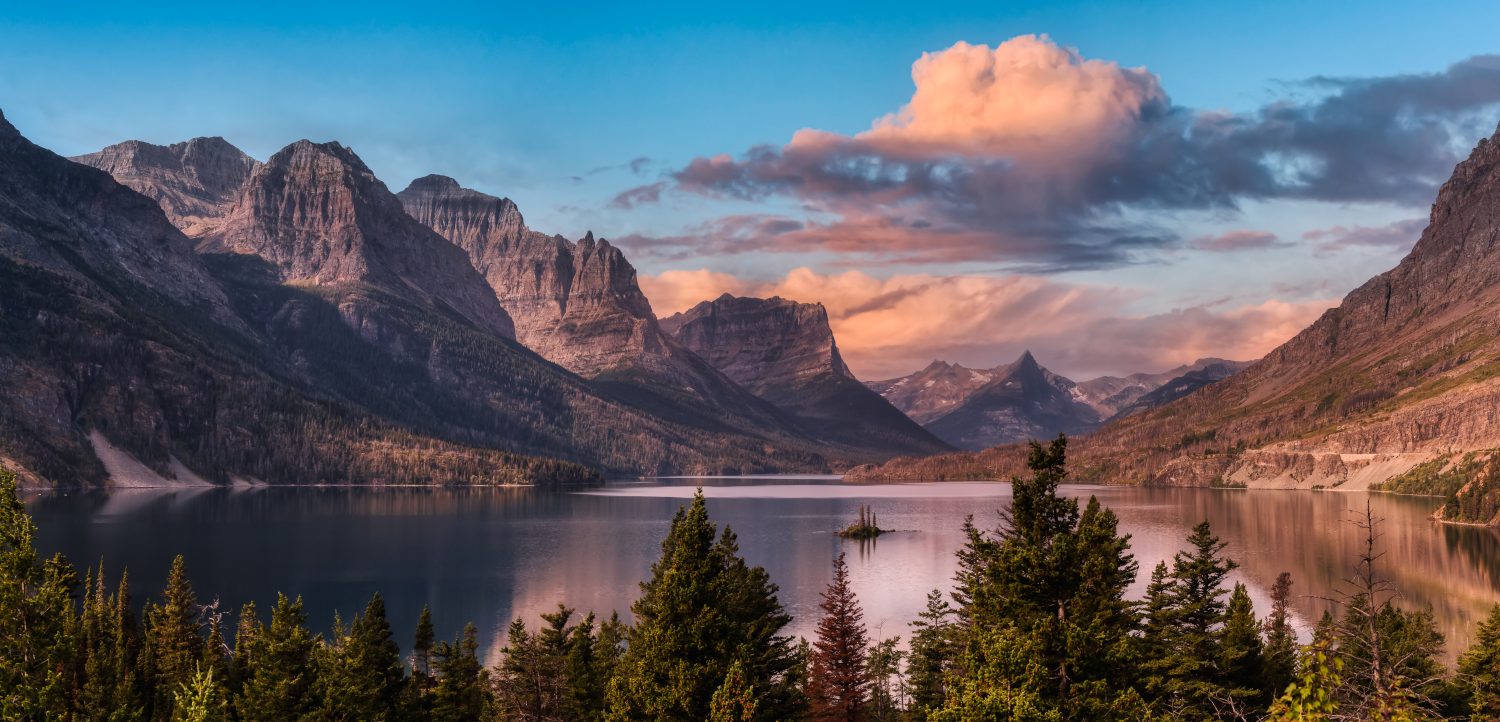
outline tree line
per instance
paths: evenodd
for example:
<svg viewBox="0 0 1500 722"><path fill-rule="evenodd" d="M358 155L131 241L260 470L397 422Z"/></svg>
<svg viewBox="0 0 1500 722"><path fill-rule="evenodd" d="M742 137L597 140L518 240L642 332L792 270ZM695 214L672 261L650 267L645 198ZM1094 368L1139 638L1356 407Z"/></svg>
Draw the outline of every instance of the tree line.
<svg viewBox="0 0 1500 722"><path fill-rule="evenodd" d="M813 641L795 639L784 632L791 620L765 570L745 563L733 532L711 522L701 492L679 509L632 610L632 625L560 606L533 624L512 622L496 666L481 664L474 625L452 640L435 640L431 616L424 608L408 653L403 657L378 594L351 620L335 618L328 634L311 632L300 600L279 596L267 619L252 603L232 613L196 596L178 556L163 590L136 612L126 573L112 580L102 566L79 572L63 557L40 558L12 476L0 471L0 718L66 720L669 720L682 722L1068 720L1500 720L1500 606L1490 614L1453 672L1438 661L1444 642L1429 611L1402 609L1379 568L1377 520L1367 512L1359 522L1366 543L1346 587L1326 593L1336 604L1301 645L1293 623L1294 581L1284 572L1271 589L1271 608L1258 617L1244 584L1229 584L1235 564L1207 522L1197 525L1173 561L1155 566L1143 600L1125 598L1139 569L1114 513L1091 498L1085 505L1056 493L1066 476L1066 438L1030 448L1029 474L1013 479L1013 497L994 530L967 523L954 592L931 591L909 639L871 639L842 554L836 558Z"/></svg>

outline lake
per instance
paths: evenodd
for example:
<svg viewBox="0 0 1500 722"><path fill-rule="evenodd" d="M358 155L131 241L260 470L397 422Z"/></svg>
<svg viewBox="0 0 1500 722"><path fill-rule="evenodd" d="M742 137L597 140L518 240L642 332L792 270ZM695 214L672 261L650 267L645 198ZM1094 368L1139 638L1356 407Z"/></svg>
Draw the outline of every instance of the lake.
<svg viewBox="0 0 1500 722"><path fill-rule="evenodd" d="M450 637L472 619L492 662L509 622L518 615L531 623L561 602L582 610L619 611L625 619L676 509L705 484L711 518L734 529L746 559L767 569L795 621L790 633L811 637L834 555L844 549L872 636L905 636L929 589L950 589L965 515L993 528L1010 492L1008 483L966 482L857 485L826 478L668 479L569 492L534 489L292 488L123 490L26 496L43 552L62 551L82 568L103 558L112 580L127 566L136 600L161 589L171 557L181 552L200 598L218 597L233 609L249 599L266 611L278 590L304 598L314 629L328 629L336 609L347 619L379 590L405 650L421 606L430 603L440 636ZM1500 534L1490 529L1439 525L1428 519L1437 499L1360 493L1068 486L1063 492L1086 500L1091 493L1118 512L1142 571L1132 594L1141 594L1153 565L1178 551L1193 524L1208 518L1241 566L1233 576L1251 588L1258 615L1268 609L1267 590L1281 570L1293 573L1300 623L1317 619L1328 603L1299 595L1328 595L1351 571L1362 537L1349 521L1369 500L1382 525L1380 570L1397 584L1408 606L1431 606L1448 641L1449 660L1468 644L1473 627L1500 598ZM873 506L882 527L898 530L863 546L832 534L856 516L860 504Z"/></svg>

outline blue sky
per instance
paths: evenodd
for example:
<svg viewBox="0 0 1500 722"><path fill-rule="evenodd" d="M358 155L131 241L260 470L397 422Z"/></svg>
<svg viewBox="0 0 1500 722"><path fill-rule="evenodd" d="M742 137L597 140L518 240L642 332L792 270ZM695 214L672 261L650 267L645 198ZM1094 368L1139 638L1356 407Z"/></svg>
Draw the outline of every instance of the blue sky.
<svg viewBox="0 0 1500 722"><path fill-rule="evenodd" d="M726 154L738 159L756 145L782 146L805 127L852 137L913 99L912 63L925 52L940 52L961 41L993 47L1019 35L1040 34L1088 59L1147 69L1176 108L1250 115L1276 101L1313 99L1328 88L1305 84L1310 77L1366 78L1439 73L1471 57L1499 52L1500 5L1371 3L996 3L490 4L338 4L265 2L237 10L196 3L9 3L0 19L0 110L33 141L68 155L131 138L166 143L201 135L222 135L260 159L295 139L338 140L354 148L395 191L420 174L443 172L471 187L514 198L537 229L576 236L587 230L641 244L633 255L657 306L666 312L696 291L793 292L830 304L862 375L891 374L933 355L992 366L1031 344L1050 350L1060 370L1082 376L1169 361L1206 348L1202 343L1155 356L1143 349L1108 356L1014 329L1014 314L1002 308L988 326L965 329L963 338L935 331L882 347L879 332L904 317L858 319L852 294L911 290L891 277L921 277L926 289L979 276L1005 287L968 299L1015 297L1017 284L1049 284L1050 293L1094 295L1101 309L1135 323L1201 309L1212 318L1273 301L1308 306L1278 316L1277 335L1403 255L1401 244L1348 244L1334 252L1303 237L1327 228L1381 228L1423 215L1426 205L1408 200L1245 197L1209 209L1145 203L1121 213L1177 240L1117 263L1018 269L1013 255L904 263L828 245L813 249L655 254L652 239L693 237L716 218L749 214L805 219L849 216L847 200L770 190L751 197L728 197L718 188L695 192L676 179L694 159ZM1197 253L1193 241L1241 231L1274 233L1279 242L1241 253ZM610 205L619 192L669 179L666 198L627 209ZM1230 325L1203 341L1229 346L1223 354L1263 352L1269 341L1230 343L1246 333ZM804 266L819 278L792 284L786 274ZM1456 135L1478 140L1478 120ZM827 280L854 270L867 279Z"/></svg>

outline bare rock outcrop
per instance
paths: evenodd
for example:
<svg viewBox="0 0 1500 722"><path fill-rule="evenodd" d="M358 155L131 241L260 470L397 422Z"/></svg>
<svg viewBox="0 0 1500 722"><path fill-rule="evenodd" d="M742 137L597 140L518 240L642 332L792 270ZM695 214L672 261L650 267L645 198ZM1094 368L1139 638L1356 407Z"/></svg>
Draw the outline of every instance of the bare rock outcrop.
<svg viewBox="0 0 1500 722"><path fill-rule="evenodd" d="M259 164L255 160L220 137L201 137L165 146L133 140L109 146L95 153L74 157L74 161L100 169L112 175L117 181L157 202L172 223L192 238L211 231L229 211L244 185Z"/></svg>

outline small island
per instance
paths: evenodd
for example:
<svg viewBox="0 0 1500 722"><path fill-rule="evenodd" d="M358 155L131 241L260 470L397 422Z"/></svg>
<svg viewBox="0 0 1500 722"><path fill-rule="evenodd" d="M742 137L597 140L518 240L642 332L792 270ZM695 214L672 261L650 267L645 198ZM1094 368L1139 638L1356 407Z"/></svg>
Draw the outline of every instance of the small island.
<svg viewBox="0 0 1500 722"><path fill-rule="evenodd" d="M890 530L884 530L878 527L876 515L870 507L862 504L859 508L859 518L844 528L837 532L839 537L848 539L865 540L873 539Z"/></svg>

